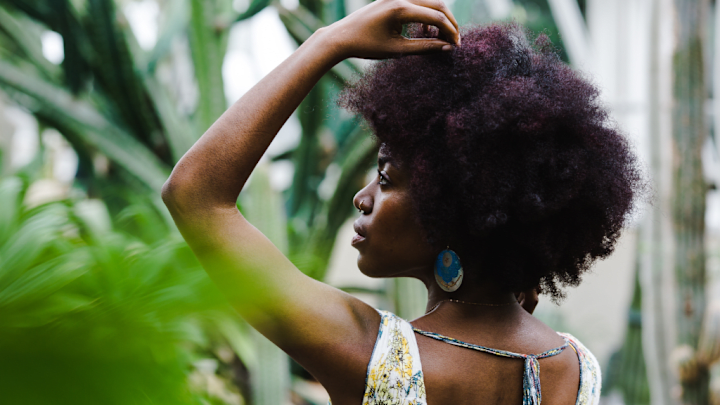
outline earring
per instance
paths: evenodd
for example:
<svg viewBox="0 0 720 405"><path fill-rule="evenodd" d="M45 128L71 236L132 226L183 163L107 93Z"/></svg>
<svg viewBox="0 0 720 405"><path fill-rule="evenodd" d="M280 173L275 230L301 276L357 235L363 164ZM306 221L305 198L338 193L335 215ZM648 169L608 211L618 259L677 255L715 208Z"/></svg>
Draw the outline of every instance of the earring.
<svg viewBox="0 0 720 405"><path fill-rule="evenodd" d="M464 272L459 257L454 251L450 250L448 245L448 247L437 255L435 266L435 279L439 286L446 292L455 292L461 285L463 280Z"/></svg>

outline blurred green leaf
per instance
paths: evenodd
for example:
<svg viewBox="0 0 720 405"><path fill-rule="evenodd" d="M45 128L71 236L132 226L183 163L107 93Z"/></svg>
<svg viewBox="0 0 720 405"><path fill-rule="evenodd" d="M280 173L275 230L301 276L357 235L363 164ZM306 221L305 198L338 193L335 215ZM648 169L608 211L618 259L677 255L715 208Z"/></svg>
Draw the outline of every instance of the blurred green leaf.
<svg viewBox="0 0 720 405"><path fill-rule="evenodd" d="M39 28L35 26L27 17L17 16L12 14L4 7L0 6L0 29L6 35L10 37L17 46L22 54L34 65L35 65L44 77L51 80L56 79L59 75L59 69L51 63L43 56Z"/></svg>
<svg viewBox="0 0 720 405"><path fill-rule="evenodd" d="M222 77L222 65L226 50L230 22L223 19L223 12L230 6L230 2L226 2L215 0L190 0L191 12L189 36L195 73L201 100L198 107L198 121L201 132L207 130L212 124L227 109Z"/></svg>
<svg viewBox="0 0 720 405"><path fill-rule="evenodd" d="M280 18L288 31L298 44L302 44L305 41L318 29L326 25L322 21L301 5L291 11L276 3L274 5L278 10ZM361 70L352 60L345 60L331 68L332 77L342 86L347 82L351 81Z"/></svg>
<svg viewBox="0 0 720 405"><path fill-rule="evenodd" d="M242 204L244 217L261 231L278 249L287 254L288 246L286 229L287 229L281 195L271 188L269 178L269 169L267 163L261 162L253 172L248 185L245 190L241 193L240 198Z"/></svg>
<svg viewBox="0 0 720 405"><path fill-rule="evenodd" d="M163 221L145 207L128 207L121 221L130 222L139 217L146 220L128 228L146 237L144 241L115 229L104 206L99 200L54 202L33 208L26 207L20 202L27 185L17 178L0 180L0 201L10 202L4 208L11 212L11 222L4 218L0 242L0 355L4 359L0 364L0 388L5 402L29 404L158 404L194 404L208 393L192 392L187 384L187 376L197 355L210 340L206 335L210 329L197 327L203 323L211 326L220 318L228 325L237 318L203 271L189 248L178 235L151 231L138 231L137 227L154 226ZM242 329L235 329L234 338L243 338Z"/></svg>
<svg viewBox="0 0 720 405"><path fill-rule="evenodd" d="M247 9L240 14L236 19L236 21L242 21L252 17L261 11L270 4L270 0L251 0L249 5Z"/></svg>
<svg viewBox="0 0 720 405"><path fill-rule="evenodd" d="M134 138L108 121L86 102L75 98L64 90L50 83L24 73L8 63L0 61L0 84L11 88L30 98L24 101L30 109L42 114L48 120L61 128L75 128L76 134L89 144L95 146L111 159L141 180L151 189L159 191L169 174L167 166Z"/></svg>
<svg viewBox="0 0 720 405"><path fill-rule="evenodd" d="M11 177L0 180L0 206L4 208L0 212L0 244L5 243L5 241L14 231L19 215L20 206L25 188L22 179L15 177Z"/></svg>

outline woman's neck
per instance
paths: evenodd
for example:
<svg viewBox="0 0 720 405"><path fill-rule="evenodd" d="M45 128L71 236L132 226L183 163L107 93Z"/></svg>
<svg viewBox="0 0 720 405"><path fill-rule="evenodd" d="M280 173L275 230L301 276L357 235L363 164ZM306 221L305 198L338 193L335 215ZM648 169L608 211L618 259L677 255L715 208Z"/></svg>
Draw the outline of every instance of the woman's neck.
<svg viewBox="0 0 720 405"><path fill-rule="evenodd" d="M457 304L463 304L469 306L490 308L510 305L517 302L515 295L511 292L504 291L496 285L492 283L467 279L457 291L449 292L443 291L433 278L422 280L428 291L428 300L426 308L426 312L428 312L443 302L453 300Z"/></svg>

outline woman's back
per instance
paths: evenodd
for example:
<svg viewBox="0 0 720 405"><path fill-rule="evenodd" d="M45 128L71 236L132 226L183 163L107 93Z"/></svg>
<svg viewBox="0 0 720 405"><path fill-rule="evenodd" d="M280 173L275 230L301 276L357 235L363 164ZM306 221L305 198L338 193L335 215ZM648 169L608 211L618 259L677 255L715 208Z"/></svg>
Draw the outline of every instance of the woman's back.
<svg viewBox="0 0 720 405"><path fill-rule="evenodd" d="M363 404L414 404L539 404L544 397L544 404L596 404L600 390L600 375L596 360L579 341L570 335L558 334L528 314L524 326L501 329L490 328L470 336L468 329L460 327L456 332L468 336L464 341L420 329L418 325L433 326L433 322L418 320L411 324L388 312L383 312L376 345L368 367ZM524 358L511 358L518 353L538 355L544 352L546 357L537 360L539 366L532 372L532 360L526 362ZM506 316L516 310L509 308L498 315ZM539 383L533 381L533 374L540 376ZM494 342L494 347L484 342ZM524 376L528 383L524 388Z"/></svg>

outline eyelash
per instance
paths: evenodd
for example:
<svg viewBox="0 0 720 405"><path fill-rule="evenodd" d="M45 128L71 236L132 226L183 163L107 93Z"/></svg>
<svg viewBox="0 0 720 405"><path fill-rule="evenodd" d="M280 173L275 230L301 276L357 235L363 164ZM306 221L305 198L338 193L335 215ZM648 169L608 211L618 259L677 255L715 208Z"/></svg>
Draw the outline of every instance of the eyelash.
<svg viewBox="0 0 720 405"><path fill-rule="evenodd" d="M377 168L377 172L380 179L377 183L379 185L387 185L387 180L380 170L378 169Z"/></svg>

